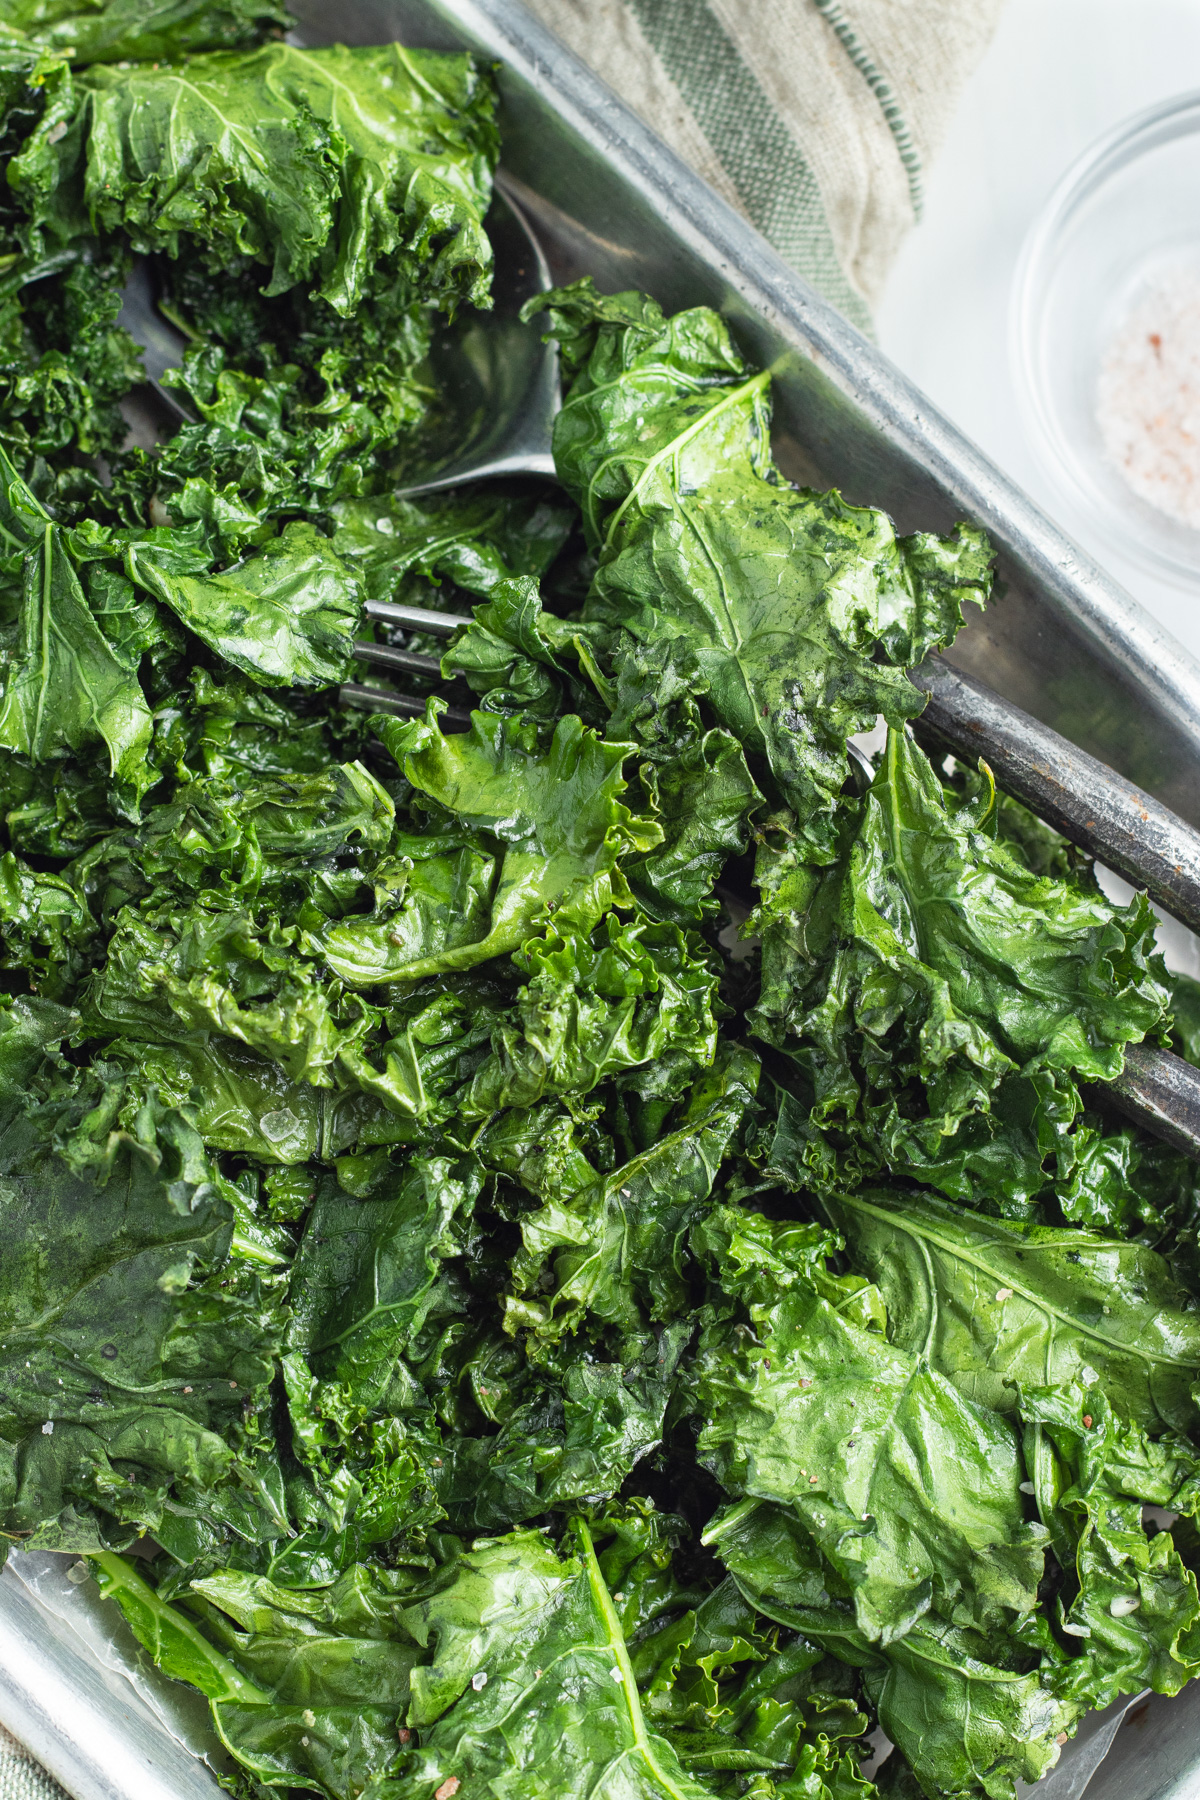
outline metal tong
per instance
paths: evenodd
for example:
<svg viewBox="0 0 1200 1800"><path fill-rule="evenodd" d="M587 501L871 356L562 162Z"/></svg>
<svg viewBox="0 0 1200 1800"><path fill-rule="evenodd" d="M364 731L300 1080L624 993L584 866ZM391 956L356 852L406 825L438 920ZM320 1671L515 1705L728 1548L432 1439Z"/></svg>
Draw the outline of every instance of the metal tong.
<svg viewBox="0 0 1200 1800"><path fill-rule="evenodd" d="M1065 837L1130 882L1191 930L1200 933L1200 833L1153 797L944 659L933 656L911 674L929 698L916 727L918 735L971 764L985 760L999 785ZM1103 1089L1111 1102L1146 1130L1200 1160L1200 1071L1174 1053L1141 1043L1127 1047L1123 1073ZM367 602L367 615L408 631L448 637L470 621L462 616L384 602ZM358 659L393 674L415 674L440 681L439 658L385 645L356 642ZM425 704L391 689L347 682L341 689L342 703L408 716L422 716ZM466 712L450 708L442 716L450 729L464 729L470 721Z"/></svg>

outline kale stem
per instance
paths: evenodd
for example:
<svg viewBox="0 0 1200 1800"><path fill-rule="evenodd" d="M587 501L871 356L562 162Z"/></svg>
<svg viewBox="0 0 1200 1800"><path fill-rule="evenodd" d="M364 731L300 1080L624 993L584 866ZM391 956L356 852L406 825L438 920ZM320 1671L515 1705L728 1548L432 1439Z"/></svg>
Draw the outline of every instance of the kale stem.
<svg viewBox="0 0 1200 1800"><path fill-rule="evenodd" d="M183 1613L160 1598L155 1591L135 1570L127 1558L113 1551L89 1553L103 1597L115 1599L135 1635L167 1674L192 1682L212 1701L232 1701L252 1705L273 1705L272 1696L245 1678L231 1660L218 1651Z"/></svg>

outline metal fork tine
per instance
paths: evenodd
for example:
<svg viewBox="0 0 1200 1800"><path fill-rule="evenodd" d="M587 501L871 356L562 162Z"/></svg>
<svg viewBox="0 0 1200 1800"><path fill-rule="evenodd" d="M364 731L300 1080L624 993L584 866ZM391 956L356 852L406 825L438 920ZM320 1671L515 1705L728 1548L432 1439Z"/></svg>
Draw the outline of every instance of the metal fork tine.
<svg viewBox="0 0 1200 1800"><path fill-rule="evenodd" d="M340 686L338 695L340 703L357 709L390 713L404 717L424 717L427 704L386 688L377 688L364 684L348 682ZM457 730L469 729L471 721L469 714L449 707L441 715L442 724Z"/></svg>
<svg viewBox="0 0 1200 1800"><path fill-rule="evenodd" d="M440 612L391 602L367 600L364 609L367 616L412 630L439 636L450 636L460 628L473 622L467 616Z"/></svg>
<svg viewBox="0 0 1200 1800"><path fill-rule="evenodd" d="M354 655L357 660L385 668L428 676L441 679L441 667L439 658L384 645L359 640L354 643Z"/></svg>
<svg viewBox="0 0 1200 1800"><path fill-rule="evenodd" d="M412 631L448 637L472 620L461 615L447 614L390 602L367 601L364 610L368 617ZM442 679L439 657L358 639L354 645L355 660L400 673L416 674L436 680ZM338 690L341 704L363 709L378 710L406 717L424 716L425 703L386 688L380 688L348 681ZM452 708L441 714L444 725L453 730L468 729L470 722L468 713Z"/></svg>

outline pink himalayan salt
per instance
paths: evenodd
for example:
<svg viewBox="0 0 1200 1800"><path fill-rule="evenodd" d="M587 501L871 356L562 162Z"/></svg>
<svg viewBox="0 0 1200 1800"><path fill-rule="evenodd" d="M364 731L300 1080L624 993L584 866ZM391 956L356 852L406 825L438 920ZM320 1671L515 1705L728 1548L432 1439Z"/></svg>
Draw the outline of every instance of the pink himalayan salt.
<svg viewBox="0 0 1200 1800"><path fill-rule="evenodd" d="M1174 273L1159 280L1129 311L1107 345L1099 377L1096 415L1106 452L1135 493L1162 512L1188 526L1200 527L1200 271Z"/></svg>

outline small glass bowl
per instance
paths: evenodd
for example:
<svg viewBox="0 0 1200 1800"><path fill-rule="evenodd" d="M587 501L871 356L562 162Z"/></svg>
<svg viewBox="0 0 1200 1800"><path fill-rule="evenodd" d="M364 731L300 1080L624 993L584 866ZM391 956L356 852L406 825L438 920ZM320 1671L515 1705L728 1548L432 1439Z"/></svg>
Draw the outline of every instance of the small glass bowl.
<svg viewBox="0 0 1200 1800"><path fill-rule="evenodd" d="M1113 549L1189 587L1200 586L1200 532L1139 497L1107 454L1097 419L1097 388L1102 359L1114 334L1133 307L1164 278L1188 274L1200 284L1200 93L1192 92L1156 105L1109 132L1076 162L1056 188L1026 240L1014 279L1011 354L1018 399L1032 449L1049 483Z"/></svg>

